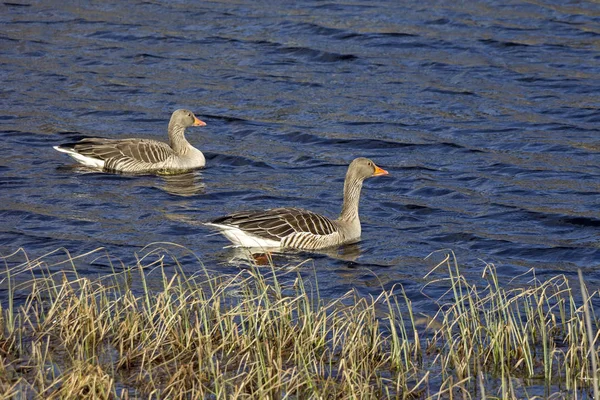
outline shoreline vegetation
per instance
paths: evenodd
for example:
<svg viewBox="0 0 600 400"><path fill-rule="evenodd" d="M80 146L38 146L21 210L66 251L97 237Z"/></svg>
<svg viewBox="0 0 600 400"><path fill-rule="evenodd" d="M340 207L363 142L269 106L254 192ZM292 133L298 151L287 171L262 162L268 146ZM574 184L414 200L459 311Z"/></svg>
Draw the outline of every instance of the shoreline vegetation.
<svg viewBox="0 0 600 400"><path fill-rule="evenodd" d="M61 250L31 261L23 251L4 257L0 280L0 399L25 398L69 399L91 398L104 399L158 398L215 399L381 399L447 399L598 398L598 336L600 322L591 305L598 292L588 293L582 278L576 285L563 274L540 281L533 270L527 288L500 284L493 264L485 265L481 285L467 281L450 250L431 272L445 276L439 282L426 276L426 285L442 284L449 289L440 299L432 299L439 311L433 315L417 314L400 284L367 299L353 290L336 299L322 299L316 280L303 277L311 271L310 262L284 267L252 265L230 276L207 270L198 259L198 272L190 276L166 246L159 245L131 266L113 265L113 273L93 279L76 272L83 259ZM161 275L160 284L148 285L149 273ZM56 263L57 253L68 255ZM27 261L13 262L17 255ZM99 259L105 250L97 249Z"/></svg>

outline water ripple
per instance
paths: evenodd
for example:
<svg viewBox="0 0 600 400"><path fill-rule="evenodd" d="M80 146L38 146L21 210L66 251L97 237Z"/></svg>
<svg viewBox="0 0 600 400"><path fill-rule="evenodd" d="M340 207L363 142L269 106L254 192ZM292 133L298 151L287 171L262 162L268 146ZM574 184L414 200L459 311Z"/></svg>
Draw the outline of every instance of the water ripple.
<svg viewBox="0 0 600 400"><path fill-rule="evenodd" d="M38 255L63 246L76 253L105 246L115 257L135 261L132 253L151 242L176 241L202 255L204 263L228 269L232 249L221 249L228 243L200 224L230 211L288 205L313 209L335 218L341 209L343 181L348 163L357 156L368 156L391 174L365 181L361 202L362 240L347 258L322 253L313 260L325 296L335 297L355 287L365 295L373 293L373 270L389 285L401 282L414 298L421 296L417 287L429 266L422 258L440 248L452 248L467 267L466 273L479 277L483 259L498 264L501 276L511 278L534 266L540 274L575 273L576 268L587 268L590 284L598 284L600 178L598 128L600 122L597 12L591 3L475 2L465 3L360 1L315 3L155 2L70 4L36 0L25 4L3 3L0 63L2 67L0 150L0 254L14 251L19 245ZM208 126L187 131L188 140L206 153L207 169L176 177L104 175L75 165L72 159L51 149L53 145L86 137L145 137L164 141L170 114L177 108L192 108ZM280 259L289 263L311 255L295 254Z"/></svg>

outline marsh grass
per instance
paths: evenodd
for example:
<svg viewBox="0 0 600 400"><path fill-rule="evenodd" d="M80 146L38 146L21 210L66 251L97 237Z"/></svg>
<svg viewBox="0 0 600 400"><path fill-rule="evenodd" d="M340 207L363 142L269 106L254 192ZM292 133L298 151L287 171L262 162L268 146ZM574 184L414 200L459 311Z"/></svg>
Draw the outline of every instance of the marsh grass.
<svg viewBox="0 0 600 400"><path fill-rule="evenodd" d="M353 290L335 299L322 299L313 280L303 278L311 263L279 268L254 266L230 275L208 271L199 261L196 274L189 277L167 246L157 246L131 267L110 264L114 272L97 278L79 276L76 265L84 259L70 256L56 263L56 254L18 263L12 262L16 255L6 256L0 287L9 293L0 310L0 398L49 398L53 399L180 398L250 399L317 398L400 398L404 399L570 397L591 398L598 378L597 363L598 319L591 304L598 291L588 294L582 280L583 297L578 296L563 275L539 282L532 271L529 286L504 289L492 264L486 265L483 272L484 285L479 289L462 275L451 251L430 273L442 278L430 279L422 291L431 286L448 287L446 294L433 300L440 310L434 316L415 315L410 299L399 284L373 298L362 298ZM148 281L151 274L159 275L158 283ZM17 305L16 293L24 299Z"/></svg>

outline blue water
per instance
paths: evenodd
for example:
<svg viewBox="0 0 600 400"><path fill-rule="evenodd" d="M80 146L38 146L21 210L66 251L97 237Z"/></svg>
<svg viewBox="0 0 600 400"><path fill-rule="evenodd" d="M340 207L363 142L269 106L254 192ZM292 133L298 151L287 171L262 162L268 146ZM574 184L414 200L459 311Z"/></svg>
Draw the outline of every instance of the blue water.
<svg viewBox="0 0 600 400"><path fill-rule="evenodd" d="M316 274L323 297L335 298L353 288L367 296L401 283L419 312L434 312L437 307L420 292L424 284L436 296L435 279L444 277L443 271L423 278L443 254L424 260L431 252L451 248L468 278L479 279L486 261L495 264L501 279L525 286L532 275L517 277L535 267L538 279L562 273L574 278L581 267L591 290L600 284L600 8L596 2L523 2L354 1L244 2L214 1L64 3L55 1L14 1L0 3L0 254L7 256L22 247L32 259L63 247L75 256L103 247L110 258L130 265L160 242L175 243L191 250L204 265L220 273L235 273L242 265L227 241L200 223L236 210L288 206L305 207L335 218L340 211L343 180L348 163L357 156L367 156L391 174L366 181L361 203L362 241L332 254L294 253L275 257L278 265L294 265L311 257L303 268ZM178 108L192 109L208 126L188 129L187 138L207 156L207 169L179 176L123 176L90 172L75 165L70 158L53 150L51 146L87 136L165 138L169 114ZM108 275L112 267L102 251L86 257L76 266L81 275ZM185 260L182 267L192 274L201 263L173 245L163 245ZM8 259L12 266L25 258L21 253ZM51 260L65 260L66 252L60 249Z"/></svg>

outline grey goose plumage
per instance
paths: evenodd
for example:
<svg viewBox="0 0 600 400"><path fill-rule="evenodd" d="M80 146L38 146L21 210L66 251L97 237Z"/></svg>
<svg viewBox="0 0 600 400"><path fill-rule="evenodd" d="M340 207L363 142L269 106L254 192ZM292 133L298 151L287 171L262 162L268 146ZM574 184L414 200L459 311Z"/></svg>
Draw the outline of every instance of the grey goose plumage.
<svg viewBox="0 0 600 400"><path fill-rule="evenodd" d="M168 126L169 144L155 140L136 138L118 139L96 138L85 138L78 142L53 147L58 151L66 153L82 164L108 172L143 173L148 172L175 173L205 167L205 158L201 151L193 147L185 138L185 128L192 126L206 126L204 122L200 120L189 110L180 109L173 112Z"/></svg>
<svg viewBox="0 0 600 400"><path fill-rule="evenodd" d="M380 168L367 158L358 158L352 161L348 168L344 185L344 196L341 214L337 219L333 220L313 212L297 208L277 208L261 211L240 212L218 218L206 224L216 228L235 245L244 247L281 248L290 248L310 250L316 250L356 241L361 237L361 227L358 210L361 190L364 179L374 176L387 175L387 171Z"/></svg>

